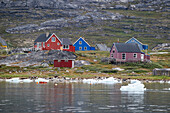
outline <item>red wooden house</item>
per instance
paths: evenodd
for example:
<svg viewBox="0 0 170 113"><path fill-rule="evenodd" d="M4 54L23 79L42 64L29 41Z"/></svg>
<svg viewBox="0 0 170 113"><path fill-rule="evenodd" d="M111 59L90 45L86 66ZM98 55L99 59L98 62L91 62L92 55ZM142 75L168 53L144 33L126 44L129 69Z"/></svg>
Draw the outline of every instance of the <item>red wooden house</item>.
<svg viewBox="0 0 170 113"><path fill-rule="evenodd" d="M54 61L54 67L65 67L74 68L74 63L75 59L57 59L55 60Z"/></svg>
<svg viewBox="0 0 170 113"><path fill-rule="evenodd" d="M114 43L111 49L110 53L110 57L115 59L117 63L118 62L136 62L143 61L141 62L148 61L150 60L150 57L149 56L144 54L145 53L142 53L139 47L136 43Z"/></svg>
<svg viewBox="0 0 170 113"><path fill-rule="evenodd" d="M51 34L47 33L45 34L41 34L34 42L34 46L35 50L62 50L71 52L75 52L75 48L69 39L65 38L61 38L61 39L56 36L55 33Z"/></svg>

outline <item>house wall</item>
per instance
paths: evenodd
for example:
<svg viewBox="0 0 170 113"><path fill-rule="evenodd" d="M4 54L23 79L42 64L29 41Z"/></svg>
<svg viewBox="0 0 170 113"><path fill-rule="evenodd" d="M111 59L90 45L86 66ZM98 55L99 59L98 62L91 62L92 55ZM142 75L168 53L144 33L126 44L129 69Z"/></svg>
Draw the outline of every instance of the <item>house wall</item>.
<svg viewBox="0 0 170 113"><path fill-rule="evenodd" d="M63 49L63 51L75 52L75 47L73 45L69 45L69 49Z"/></svg>
<svg viewBox="0 0 170 113"><path fill-rule="evenodd" d="M57 61L59 60L54 60L54 67L68 67L72 68L72 66L73 60L68 60L68 62L64 60L60 60L60 62Z"/></svg>
<svg viewBox="0 0 170 113"><path fill-rule="evenodd" d="M45 48L42 49L44 50L60 50L61 46L62 46L61 43L58 38L54 35L53 35L47 40L49 41L45 42ZM52 37L55 37L56 39L56 41L54 42L52 42ZM48 46L49 43L49 48ZM42 44L43 44L43 43L42 42Z"/></svg>
<svg viewBox="0 0 170 113"><path fill-rule="evenodd" d="M42 42L37 42L35 43L34 44L34 48L37 50L42 50L43 49L42 46ZM40 43L41 46L37 47L38 43Z"/></svg>
<svg viewBox="0 0 170 113"><path fill-rule="evenodd" d="M90 46L81 38L74 44L75 48L76 51L88 51L90 50ZM79 44L80 40L82 43L83 44ZM80 50L80 46L82 49L83 50ZM85 47L87 47L87 49L85 50Z"/></svg>
<svg viewBox="0 0 170 113"><path fill-rule="evenodd" d="M110 53L110 57L115 58L117 62L136 62L141 61L141 53L125 53L126 55L126 59L124 60L122 59L122 55L123 53L119 53L116 49L114 45L111 49ZM137 58L134 58L134 54L137 54ZM113 51L113 50L115 50L114 54Z"/></svg>

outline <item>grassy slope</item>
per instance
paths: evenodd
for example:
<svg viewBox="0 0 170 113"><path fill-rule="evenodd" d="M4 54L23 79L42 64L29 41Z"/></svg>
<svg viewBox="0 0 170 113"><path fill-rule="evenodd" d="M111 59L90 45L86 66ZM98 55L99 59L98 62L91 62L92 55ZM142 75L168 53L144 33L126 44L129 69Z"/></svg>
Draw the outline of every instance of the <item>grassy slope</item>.
<svg viewBox="0 0 170 113"><path fill-rule="evenodd" d="M76 78L88 78L101 77L103 76L108 77L112 76L114 77L127 79L130 78L134 79L138 79L159 80L170 80L170 77L164 76L152 76L152 70L154 67L155 63L151 66L147 67L145 66L148 64L143 64L139 63L138 65L130 65L128 66L123 64L119 65L117 65L101 63L100 60L103 57L107 57L109 56L109 52L97 51L85 51L87 52L82 51L80 52L76 52L76 53L78 57L77 59L80 60L86 60L90 62L92 64L85 66L71 69L69 68L59 68L61 69L55 68L51 68L33 67L23 68L15 67L11 67L1 66L0 69L0 78L19 77L29 77L33 76L44 77L51 77L58 76ZM167 55L152 55L151 58L154 62L156 62L156 66L162 65L164 68L170 67L170 61L169 56L170 54L165 54ZM110 73L106 73L105 71L109 71L117 67L119 67L125 69L124 71L117 72L115 71Z"/></svg>
<svg viewBox="0 0 170 113"><path fill-rule="evenodd" d="M13 14L8 14L0 13L1 18L0 19L0 35L3 38L7 39L8 43L12 46L11 47L23 46L27 45L27 46L31 45L32 47L33 43L32 42L36 39L38 35L47 31L50 32L54 32L60 37L67 37L71 38L73 43L79 36L84 36L89 43L93 45L97 43L106 43L110 48L113 42L117 42L119 38L120 42L124 42L130 38L132 37L136 37L138 39L142 42L148 44L150 49L154 46L159 43L164 43L168 42L167 38L169 37L167 26L168 26L170 20L168 18L168 12L153 12L141 11L119 10L106 10L114 13L118 13L122 14L126 16L133 16L137 17L135 19L131 19L125 18L120 20L110 21L104 21L101 23L96 24L98 25L92 25L88 27L82 28L73 27L71 28L65 28L53 30L48 30L37 32L25 34L10 34L5 32L5 28L6 29L10 27L14 27L20 25L24 25L29 23L34 24L39 24L44 21L53 19L57 19L56 14L52 11L54 10L37 10L31 9L32 14L27 13ZM161 39L156 39L157 35L162 37ZM50 14L49 13L52 15L47 18L44 17ZM24 42L24 41L31 42L27 44L22 42ZM165 29L161 29L161 27L165 27ZM31 17L35 17L36 14L36 19ZM15 16L18 15L20 16Z"/></svg>

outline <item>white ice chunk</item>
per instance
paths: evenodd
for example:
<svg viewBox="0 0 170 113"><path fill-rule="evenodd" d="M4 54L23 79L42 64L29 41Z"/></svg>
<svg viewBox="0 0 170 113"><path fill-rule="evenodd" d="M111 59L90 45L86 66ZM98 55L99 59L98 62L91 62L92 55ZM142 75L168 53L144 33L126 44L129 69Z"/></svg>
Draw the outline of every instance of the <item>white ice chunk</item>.
<svg viewBox="0 0 170 113"><path fill-rule="evenodd" d="M29 83L34 81L29 79L25 79L21 80L20 78L11 78L13 79L8 79L4 80L7 82L14 83Z"/></svg>
<svg viewBox="0 0 170 113"><path fill-rule="evenodd" d="M13 78L11 79L6 79L6 82L15 83L19 83L23 81L18 78Z"/></svg>
<svg viewBox="0 0 170 113"><path fill-rule="evenodd" d="M145 84L140 83L142 82L138 80L131 80L131 83L126 86L123 86L119 89L122 91L126 91L136 93L141 93L145 91L146 89L144 85Z"/></svg>
<svg viewBox="0 0 170 113"><path fill-rule="evenodd" d="M36 82L48 82L50 81L43 78L39 78L34 81Z"/></svg>
<svg viewBox="0 0 170 113"><path fill-rule="evenodd" d="M25 83L29 83L34 81L33 80L27 79L23 79L24 84Z"/></svg>
<svg viewBox="0 0 170 113"><path fill-rule="evenodd" d="M112 77L108 77L110 78L100 79L85 79L82 81L83 83L94 84L111 84L122 83L122 81L120 81Z"/></svg>

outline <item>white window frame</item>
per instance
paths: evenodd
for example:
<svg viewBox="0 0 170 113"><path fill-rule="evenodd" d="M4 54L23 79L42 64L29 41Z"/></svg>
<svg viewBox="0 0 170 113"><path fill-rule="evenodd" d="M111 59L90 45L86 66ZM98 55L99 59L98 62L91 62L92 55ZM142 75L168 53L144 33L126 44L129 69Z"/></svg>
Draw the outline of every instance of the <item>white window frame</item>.
<svg viewBox="0 0 170 113"><path fill-rule="evenodd" d="M46 45L49 47L50 47L50 44Z"/></svg>
<svg viewBox="0 0 170 113"><path fill-rule="evenodd" d="M58 60L58 62L61 62L61 60Z"/></svg>
<svg viewBox="0 0 170 113"><path fill-rule="evenodd" d="M57 44L58 45L60 45L59 41Z"/></svg>
<svg viewBox="0 0 170 113"><path fill-rule="evenodd" d="M82 45L82 41L79 41L79 44Z"/></svg>
<svg viewBox="0 0 170 113"><path fill-rule="evenodd" d="M87 47L84 47L84 50L87 50Z"/></svg>
<svg viewBox="0 0 170 113"><path fill-rule="evenodd" d="M56 39L55 37L52 37L52 42L56 42ZM55 40L53 40L54 38Z"/></svg>
<svg viewBox="0 0 170 113"><path fill-rule="evenodd" d="M137 58L137 53L134 53L133 56L135 58Z"/></svg>
<svg viewBox="0 0 170 113"><path fill-rule="evenodd" d="M126 53L122 53L122 60L126 60ZM124 54L124 58L123 56Z"/></svg>
<svg viewBox="0 0 170 113"><path fill-rule="evenodd" d="M82 50L82 47L79 47L79 50Z"/></svg>

